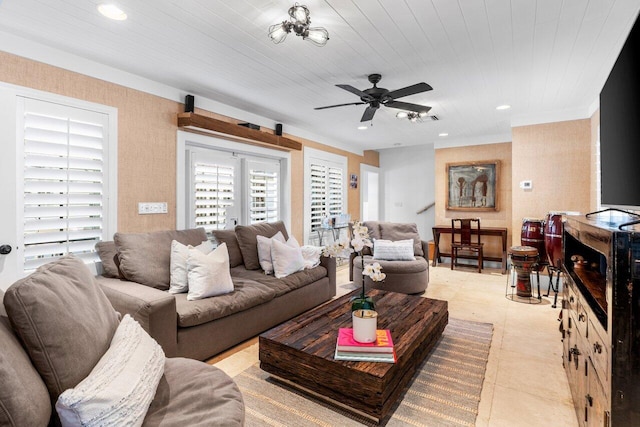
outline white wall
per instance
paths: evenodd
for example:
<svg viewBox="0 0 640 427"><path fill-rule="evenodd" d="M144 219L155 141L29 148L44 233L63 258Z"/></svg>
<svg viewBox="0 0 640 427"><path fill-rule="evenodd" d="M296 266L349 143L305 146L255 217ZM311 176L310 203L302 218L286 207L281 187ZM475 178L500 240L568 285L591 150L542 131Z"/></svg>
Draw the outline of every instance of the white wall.
<svg viewBox="0 0 640 427"><path fill-rule="evenodd" d="M382 186L382 216L381 220L393 222L413 222L417 224L420 235L423 240L431 240L435 217L434 207L418 215L417 212L435 201L435 152L434 145L430 145L406 147L380 150L380 167Z"/></svg>

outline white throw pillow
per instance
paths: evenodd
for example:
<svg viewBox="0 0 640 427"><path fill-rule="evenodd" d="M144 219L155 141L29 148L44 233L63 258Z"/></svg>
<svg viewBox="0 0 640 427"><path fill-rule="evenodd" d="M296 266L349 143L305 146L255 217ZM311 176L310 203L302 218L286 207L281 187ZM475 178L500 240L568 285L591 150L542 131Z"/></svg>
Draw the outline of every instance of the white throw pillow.
<svg viewBox="0 0 640 427"><path fill-rule="evenodd" d="M223 243L210 253L205 255L197 249L193 248L189 249L187 265L188 279L189 286L187 300L191 301L224 294L234 291L234 286L230 275L229 256L226 243Z"/></svg>
<svg viewBox="0 0 640 427"><path fill-rule="evenodd" d="M98 362L89 375L74 388L66 390L59 396L55 406L63 427L78 426L103 426L107 425L118 426L141 426L156 392L157 387L164 372L165 356L159 344L145 332L139 324L127 313L120 323L113 337L109 348Z"/></svg>
<svg viewBox="0 0 640 427"><path fill-rule="evenodd" d="M323 247L320 246L304 245L301 248L302 255L305 262L305 269L310 269L315 267L320 264L320 255L321 257Z"/></svg>
<svg viewBox="0 0 640 427"><path fill-rule="evenodd" d="M294 237L290 237L286 244L276 240L272 240L272 247L273 263L275 275L276 278L282 278L296 272L304 269L305 263L300 246Z"/></svg>
<svg viewBox="0 0 640 427"><path fill-rule="evenodd" d="M170 287L168 292L173 294L184 293L188 291L187 261L189 250L192 246L188 246L174 240L173 240L171 245L170 268ZM195 247L204 254L208 254L213 251L213 245L208 239Z"/></svg>
<svg viewBox="0 0 640 427"><path fill-rule="evenodd" d="M373 260L388 260L393 261L398 260L402 261L415 260L414 253L414 243L413 239L409 239L405 240L396 241L382 240L374 240Z"/></svg>
<svg viewBox="0 0 640 427"><path fill-rule="evenodd" d="M275 235L270 238L263 236L257 235L257 245L259 262L262 269L264 270L265 274L273 274L272 252L271 245L272 240L277 240L284 243L285 239L281 231L278 231Z"/></svg>

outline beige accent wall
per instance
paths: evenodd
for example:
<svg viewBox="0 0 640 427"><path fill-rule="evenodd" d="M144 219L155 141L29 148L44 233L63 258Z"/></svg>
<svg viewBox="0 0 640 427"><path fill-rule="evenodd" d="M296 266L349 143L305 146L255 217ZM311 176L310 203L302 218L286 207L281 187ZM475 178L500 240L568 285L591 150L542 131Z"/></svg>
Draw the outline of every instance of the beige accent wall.
<svg viewBox="0 0 640 427"><path fill-rule="evenodd" d="M451 226L451 218L481 218L481 226L498 227L507 227L511 235L511 217L512 195L511 185L512 179L512 146L510 142L501 143L472 146L445 148L435 150L435 166L436 174L435 178L436 192L435 221L436 225L442 225ZM493 161L500 160L500 167L498 174L497 211L459 211L446 209L447 181L447 171L446 167L448 163ZM502 252L500 238L483 238L485 245L484 255L500 257ZM451 239L447 236L442 236L440 244L441 251L448 250Z"/></svg>
<svg viewBox="0 0 640 427"><path fill-rule="evenodd" d="M125 232L140 232L176 228L176 148L177 114L183 110L183 104L170 100L7 53L0 51L0 81L118 108L118 230ZM303 194L303 161L302 152L292 152L292 192L291 196L292 232L301 242L302 236ZM348 173L359 173L361 163L379 166L378 152L367 152L361 156L311 141L296 138L306 146L346 156L348 160ZM138 202L168 202L168 213L164 215L138 215L137 206ZM359 217L359 189L348 189L349 213L354 217ZM218 118L225 117L213 113L209 114Z"/></svg>
<svg viewBox="0 0 640 427"><path fill-rule="evenodd" d="M576 211L585 213L591 210L595 184L594 169L592 163L594 142L592 138L592 119L577 120L517 127L512 128L512 155L513 159L512 182L513 193L512 200L512 244L520 244L520 233L515 231L521 229L523 218L535 218L544 219L548 211ZM532 180L532 189L525 191L518 187L521 180Z"/></svg>

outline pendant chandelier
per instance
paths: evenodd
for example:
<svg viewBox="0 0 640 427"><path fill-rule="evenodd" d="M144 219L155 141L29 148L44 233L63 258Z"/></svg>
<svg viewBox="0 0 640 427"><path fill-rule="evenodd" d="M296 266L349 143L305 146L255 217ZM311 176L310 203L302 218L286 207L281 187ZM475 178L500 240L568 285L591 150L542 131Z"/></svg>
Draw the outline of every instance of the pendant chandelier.
<svg viewBox="0 0 640 427"><path fill-rule="evenodd" d="M329 38L328 31L322 27L310 27L310 18L309 10L306 6L296 3L290 8L288 12L290 19L281 23L273 25L269 27L269 36L272 41L277 44L283 42L288 34L292 31L297 35L319 47L325 46Z"/></svg>

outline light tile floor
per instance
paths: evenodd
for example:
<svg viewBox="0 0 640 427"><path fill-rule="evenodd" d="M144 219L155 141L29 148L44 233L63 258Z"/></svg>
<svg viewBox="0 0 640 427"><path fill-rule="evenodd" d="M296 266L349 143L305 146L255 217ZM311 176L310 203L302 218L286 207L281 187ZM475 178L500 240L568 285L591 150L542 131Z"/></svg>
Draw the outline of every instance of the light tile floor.
<svg viewBox="0 0 640 427"><path fill-rule="evenodd" d="M562 365L562 345L560 339L558 316L560 308L551 308L552 297L543 298L541 304L525 304L511 301L505 297L507 275L502 275L498 269L486 269L480 274L470 269L450 270L447 263L430 269L430 281L426 296L449 301L449 317L493 323L494 332L476 425L519 427L550 426L573 427L578 425L566 377ZM254 338L208 361L225 371L232 377L258 362L258 338ZM348 283L348 268L340 267L337 276L337 294L343 294L349 290L343 286ZM541 285L545 294L548 281L547 276L541 276Z"/></svg>

